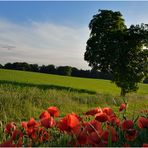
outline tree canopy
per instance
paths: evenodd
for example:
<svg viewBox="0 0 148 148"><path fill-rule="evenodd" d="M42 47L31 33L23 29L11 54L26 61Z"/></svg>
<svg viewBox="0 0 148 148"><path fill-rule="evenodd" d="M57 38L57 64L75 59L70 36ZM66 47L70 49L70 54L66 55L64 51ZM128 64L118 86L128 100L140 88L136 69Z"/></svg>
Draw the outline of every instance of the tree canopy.
<svg viewBox="0 0 148 148"><path fill-rule="evenodd" d="M128 29L120 12L114 12L111 10L99 10L99 13L93 16L93 19L90 21L89 28L91 30L89 39L88 39L85 53L84 58L89 64L93 69L102 71L108 73L112 74L113 78L112 80L117 86L121 88L121 94L123 97L127 93L132 91L136 91L138 88L138 82L142 81L144 77L146 77L148 73L148 49L146 49L148 46L148 24L135 25L131 25Z"/></svg>

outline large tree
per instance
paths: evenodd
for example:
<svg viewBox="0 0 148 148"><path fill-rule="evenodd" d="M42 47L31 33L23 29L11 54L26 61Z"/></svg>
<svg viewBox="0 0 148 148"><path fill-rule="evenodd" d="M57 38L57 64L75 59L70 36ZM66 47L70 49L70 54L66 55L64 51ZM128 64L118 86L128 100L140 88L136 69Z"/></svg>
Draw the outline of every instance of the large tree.
<svg viewBox="0 0 148 148"><path fill-rule="evenodd" d="M148 25L144 24L138 25L131 25L128 29L120 12L114 12L110 10L99 10L99 13L93 16L93 19L90 21L89 28L91 30L89 40L88 38L84 59L89 62L89 66L90 66L95 70L100 70L100 71L112 74L113 78L112 80L117 86L121 88L121 94L123 97L127 93L132 91L136 91L138 88L138 83L146 77L148 73L148 50L145 48L148 47Z"/></svg>

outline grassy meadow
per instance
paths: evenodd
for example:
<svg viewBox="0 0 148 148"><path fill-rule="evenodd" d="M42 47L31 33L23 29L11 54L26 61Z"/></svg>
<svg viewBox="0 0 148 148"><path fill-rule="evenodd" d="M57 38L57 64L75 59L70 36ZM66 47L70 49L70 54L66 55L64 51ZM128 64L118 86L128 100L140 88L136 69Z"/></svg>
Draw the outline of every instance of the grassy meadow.
<svg viewBox="0 0 148 148"><path fill-rule="evenodd" d="M0 72L0 83L8 84L12 84L22 86L33 86L41 88L58 89L62 89L75 91L93 93L102 93L115 95L119 95L120 94L120 90L115 84L111 83L112 82L108 80L84 78L73 77L63 76L48 74L38 73L22 71L12 70L7 70L1 69ZM137 93L137 94L144 95L148 95L148 85L146 84L142 84L142 83L138 85L140 87Z"/></svg>
<svg viewBox="0 0 148 148"><path fill-rule="evenodd" d="M45 109L50 106L57 106L60 110L60 116L64 116L66 113L75 112L80 114L86 111L91 108L98 107L112 107L118 113L119 106L123 99L119 97L120 91L114 84L107 80L91 79L71 77L62 76L46 74L37 73L21 71L11 70L5 70L1 69L0 72L0 119L2 122L15 121L20 121L27 120L31 117L38 118L39 114ZM148 85L144 84L139 84L140 88L137 93L128 94L126 98L128 101L128 106L127 115L130 117L136 116L140 110L148 108Z"/></svg>

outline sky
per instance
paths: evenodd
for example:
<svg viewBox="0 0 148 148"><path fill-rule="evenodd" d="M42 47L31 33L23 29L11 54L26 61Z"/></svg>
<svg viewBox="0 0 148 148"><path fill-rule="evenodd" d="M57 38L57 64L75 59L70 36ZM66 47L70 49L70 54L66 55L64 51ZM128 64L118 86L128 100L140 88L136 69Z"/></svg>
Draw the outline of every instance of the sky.
<svg viewBox="0 0 148 148"><path fill-rule="evenodd" d="M4 64L8 62L22 62L35 63L40 65L45 64L45 65L52 64L56 66L67 66L65 65L76 67L80 69L90 69L87 62L83 60L87 41L89 37L90 32L88 27L89 23L93 16L93 15L97 14L99 9L106 9L121 12L127 26L144 23L148 24L148 1L43 1L45 2L37 1L0 1L0 63Z"/></svg>

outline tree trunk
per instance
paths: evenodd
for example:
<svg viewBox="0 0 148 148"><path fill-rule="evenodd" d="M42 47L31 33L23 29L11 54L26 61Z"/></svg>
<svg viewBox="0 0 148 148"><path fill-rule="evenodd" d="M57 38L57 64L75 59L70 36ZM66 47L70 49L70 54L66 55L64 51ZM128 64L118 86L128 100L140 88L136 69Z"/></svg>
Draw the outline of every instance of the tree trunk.
<svg viewBox="0 0 148 148"><path fill-rule="evenodd" d="M126 93L125 89L121 88L121 91L120 96L125 97Z"/></svg>

